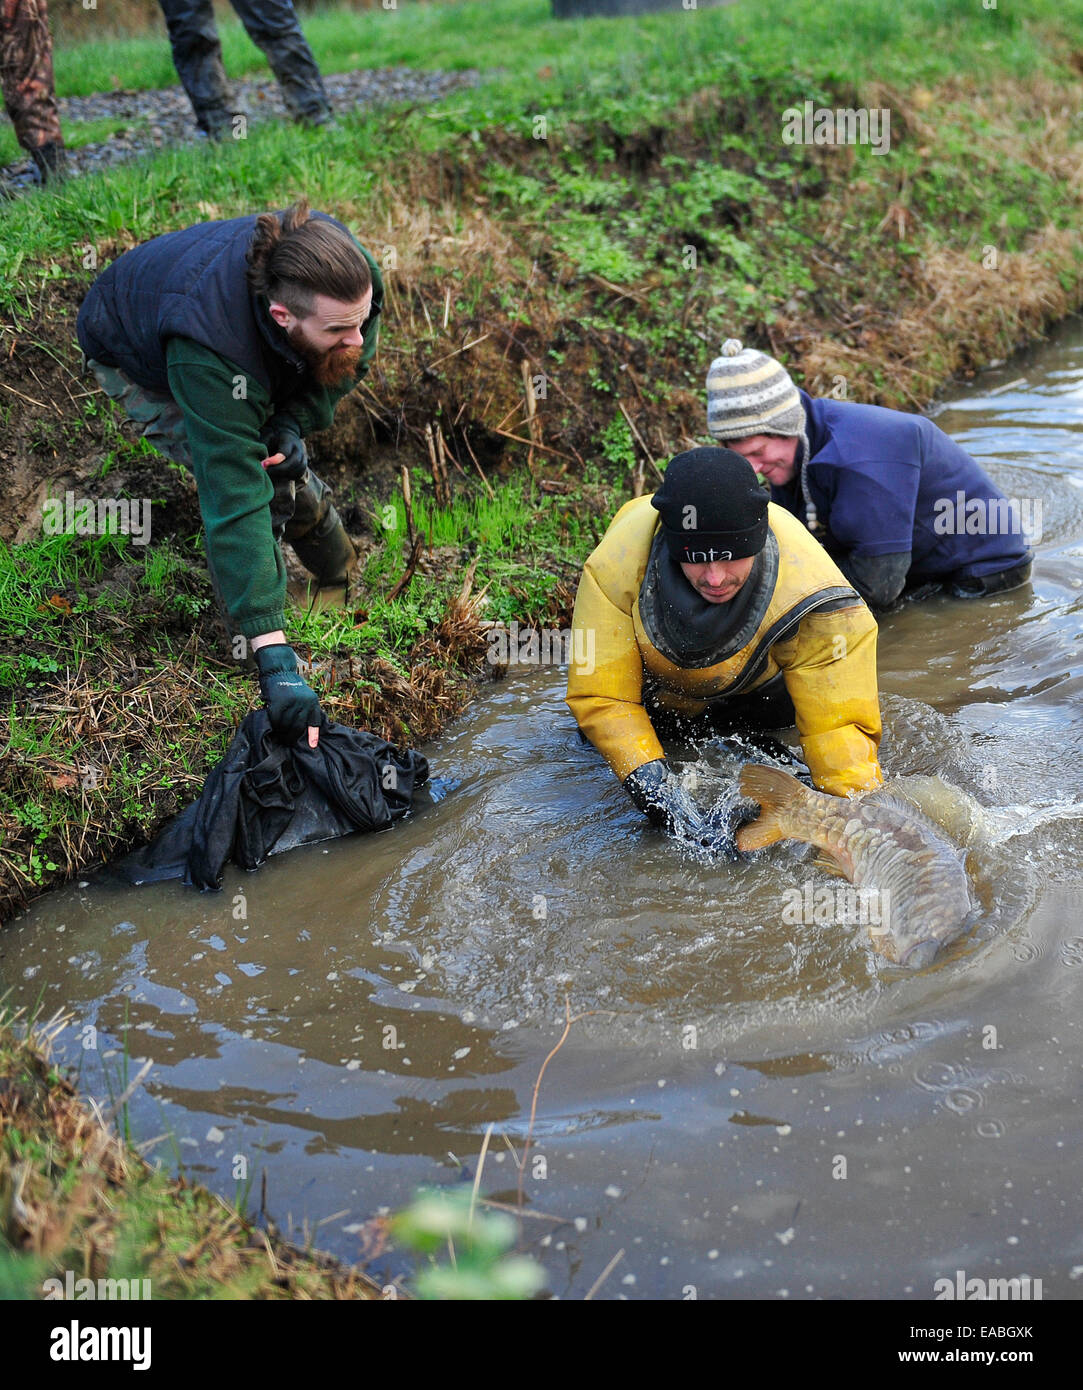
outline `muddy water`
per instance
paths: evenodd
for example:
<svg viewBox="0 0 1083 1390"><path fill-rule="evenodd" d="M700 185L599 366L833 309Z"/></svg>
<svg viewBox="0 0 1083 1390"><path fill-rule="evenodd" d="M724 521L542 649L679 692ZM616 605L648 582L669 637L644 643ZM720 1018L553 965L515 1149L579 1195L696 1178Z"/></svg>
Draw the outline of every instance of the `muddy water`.
<svg viewBox="0 0 1083 1390"><path fill-rule="evenodd" d="M370 1217L406 1202L419 1183L469 1183L486 1126L494 1125L481 1191L513 1201L536 1077L561 1032L566 998L578 1020L544 1075L525 1180L525 1244L544 1262L553 1294L580 1299L621 1251L597 1297L932 1297L938 1277L1040 1277L1046 1298L1075 1298L1083 1288L1083 1238L1078 1227L1083 1039L1083 711L1078 700L1083 649L1083 331L1074 323L1041 348L988 375L939 414L939 423L986 463L1008 495L1043 500L1043 534L1033 587L978 604L936 598L885 620L880 641L888 774L937 773L984 805L981 854L972 861L983 911L976 934L923 973L902 973L871 953L863 927L833 920L786 924L787 889L834 886L791 844L740 866L697 864L645 826L598 757L579 742L564 704L562 672L516 670L427 753L458 788L387 833L291 852L250 876L231 871L219 896L176 888L72 887L44 899L2 933L0 980L22 1003L72 1012L60 1045L91 1091L105 1098L123 1087L123 1049L154 1064L130 1111L136 1137L229 1197L238 1193L237 1172L267 1173L270 1212L349 1260L361 1254ZM734 768L717 748L675 749L720 785ZM410 1269L394 1251L373 1266L385 1278Z"/></svg>

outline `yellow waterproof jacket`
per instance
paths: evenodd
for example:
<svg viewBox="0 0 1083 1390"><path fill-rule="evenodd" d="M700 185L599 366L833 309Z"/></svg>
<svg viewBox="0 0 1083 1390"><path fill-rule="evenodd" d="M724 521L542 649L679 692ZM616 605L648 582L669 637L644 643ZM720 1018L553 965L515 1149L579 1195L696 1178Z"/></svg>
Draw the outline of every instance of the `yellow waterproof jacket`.
<svg viewBox="0 0 1083 1390"><path fill-rule="evenodd" d="M623 505L585 565L576 597L567 702L579 726L622 781L636 768L665 755L643 703L644 676L648 676L656 703L690 717L703 712L711 702L758 688L781 673L793 704L805 760L819 789L839 796L882 784L877 755L881 729L876 677L876 621L855 593L853 603L824 612L817 609L854 591L826 553L794 516L770 503L767 520L778 546L778 570L773 595L753 638L727 659L706 667L682 668L669 661L649 640L640 611L640 594L660 516L647 495Z"/></svg>

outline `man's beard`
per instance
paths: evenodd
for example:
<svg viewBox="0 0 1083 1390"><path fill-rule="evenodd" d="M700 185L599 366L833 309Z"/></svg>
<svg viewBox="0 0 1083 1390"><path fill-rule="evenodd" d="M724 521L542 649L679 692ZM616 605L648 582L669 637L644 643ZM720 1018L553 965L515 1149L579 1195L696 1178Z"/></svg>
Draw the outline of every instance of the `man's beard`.
<svg viewBox="0 0 1083 1390"><path fill-rule="evenodd" d="M305 337L300 325L296 325L287 332L290 343L307 364L309 372L320 386L336 386L355 377L363 349L359 347L335 348L325 352L314 348Z"/></svg>

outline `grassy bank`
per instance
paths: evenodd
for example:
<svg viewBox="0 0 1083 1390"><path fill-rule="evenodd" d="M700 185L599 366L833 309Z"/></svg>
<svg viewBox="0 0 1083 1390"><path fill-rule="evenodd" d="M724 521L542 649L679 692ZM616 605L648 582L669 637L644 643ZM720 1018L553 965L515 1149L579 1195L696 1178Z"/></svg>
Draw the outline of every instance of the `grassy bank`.
<svg viewBox="0 0 1083 1390"><path fill-rule="evenodd" d="M0 791L0 911L62 877L146 837L197 789L256 693L218 638L203 562L196 497L185 475L142 447L80 373L73 342L75 310L94 272L129 245L191 221L286 204L299 192L351 223L385 266L389 297L375 370L310 450L366 556L363 580L344 613L296 614L290 636L315 663L328 712L401 740L423 741L465 705L485 657L484 620L565 621L580 565L619 502L650 485L660 461L703 436L705 368L728 335L774 350L810 390L917 409L950 377L1001 356L1083 301L1079 3L985 10L969 1L890 7L866 0L826 8L812 0L573 24L552 21L547 0L411 4L308 16L305 25L324 71L385 63L481 69L483 84L430 108L353 115L331 132L252 124L244 141L175 150L25 199L3 210L0 246L0 477L12 501L0 556L0 695L11 716ZM174 79L160 38L57 51L60 91L163 85ZM71 488L79 497L143 497L151 502L152 541L41 535L40 502ZM784 113L805 103L889 112L890 148L785 143ZM237 25L223 24L228 63L236 76L263 70ZM432 467L426 428L448 448L445 470ZM402 466L412 476L413 534L404 514Z"/></svg>
<svg viewBox="0 0 1083 1390"><path fill-rule="evenodd" d="M100 1296L166 1299L301 1299L370 1300L382 1297L380 1286L362 1272L285 1242L268 1221L260 1221L198 1186L151 1167L78 1099L71 1085L48 1060L49 1026L42 1026L21 1037L0 1008L0 1299L41 1299L47 1294L85 1296L83 1280L95 1281Z"/></svg>
<svg viewBox="0 0 1083 1390"><path fill-rule="evenodd" d="M0 788L1 864L10 899L33 894L60 874L103 858L153 834L164 819L191 800L259 694L251 677L240 674L221 637L197 537L169 536L143 549L121 534L84 539L64 534L0 549L0 679L7 708L6 774ZM384 504L391 539L370 545L359 592L347 608L327 612L296 608L291 635L298 651L320 663L310 677L329 716L406 744L424 741L466 705L487 650L480 615L493 622L567 612L576 574L575 557L590 548L590 528L572 509L584 499L581 484L562 510L542 505L545 495L513 480L484 495L438 508L419 495L412 522L424 539L417 575L399 599L386 597L403 575L402 546L395 537L408 531L401 497ZM422 494L424 476L417 472L413 492Z"/></svg>

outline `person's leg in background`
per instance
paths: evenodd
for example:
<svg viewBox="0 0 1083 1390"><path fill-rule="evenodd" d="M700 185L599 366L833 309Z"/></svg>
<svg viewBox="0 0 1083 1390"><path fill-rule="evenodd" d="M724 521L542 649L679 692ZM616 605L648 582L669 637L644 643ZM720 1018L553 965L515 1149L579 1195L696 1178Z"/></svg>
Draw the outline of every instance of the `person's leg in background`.
<svg viewBox="0 0 1083 1390"><path fill-rule="evenodd" d="M192 105L199 128L212 138L220 138L231 133L234 110L233 95L223 66L221 46L211 0L158 0L166 21L175 68Z"/></svg>
<svg viewBox="0 0 1083 1390"><path fill-rule="evenodd" d="M287 108L294 119L312 125L323 125L332 119L332 112L319 69L290 0L230 0L253 43L262 49L281 87Z"/></svg>
<svg viewBox="0 0 1083 1390"><path fill-rule="evenodd" d="M13 123L17 140L34 161L36 181L45 182L63 175L67 163L55 92L51 36L49 28L46 0L2 0L0 7L0 82L5 107Z"/></svg>

